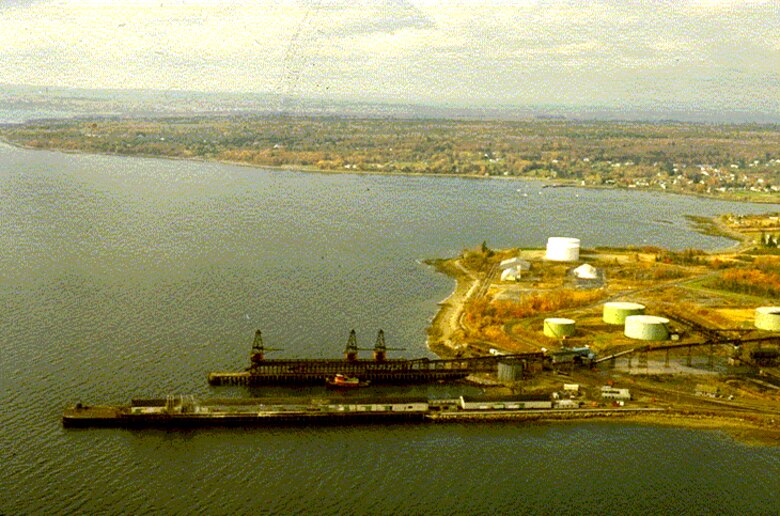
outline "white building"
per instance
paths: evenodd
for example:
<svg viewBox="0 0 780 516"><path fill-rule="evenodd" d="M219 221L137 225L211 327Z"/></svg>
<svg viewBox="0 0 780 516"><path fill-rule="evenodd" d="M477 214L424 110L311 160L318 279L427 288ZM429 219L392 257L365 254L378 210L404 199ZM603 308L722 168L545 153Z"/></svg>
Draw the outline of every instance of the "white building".
<svg viewBox="0 0 780 516"><path fill-rule="evenodd" d="M569 399L562 399L554 402L554 408L559 409L574 409L579 408L579 402Z"/></svg>
<svg viewBox="0 0 780 516"><path fill-rule="evenodd" d="M574 276L580 279L598 279L598 270L591 265L586 263L574 269L572 272Z"/></svg>
<svg viewBox="0 0 780 516"><path fill-rule="evenodd" d="M603 386L601 390L602 399L612 399L616 400L625 401L631 400L631 395L629 389L620 389L609 386Z"/></svg>
<svg viewBox="0 0 780 516"><path fill-rule="evenodd" d="M511 267L503 270L500 277L501 281L517 281L521 279L522 272L520 268L515 267Z"/></svg>
<svg viewBox="0 0 780 516"><path fill-rule="evenodd" d="M515 268L519 270L524 271L530 270L530 262L529 262L518 257L515 257L504 260L500 262L499 268L503 270L511 268Z"/></svg>

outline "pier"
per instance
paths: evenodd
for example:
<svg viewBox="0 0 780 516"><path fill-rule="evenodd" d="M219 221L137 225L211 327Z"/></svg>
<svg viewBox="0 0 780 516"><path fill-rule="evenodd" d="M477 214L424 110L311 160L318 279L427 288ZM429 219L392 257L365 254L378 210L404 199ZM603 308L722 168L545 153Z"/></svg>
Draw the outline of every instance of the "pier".
<svg viewBox="0 0 780 516"><path fill-rule="evenodd" d="M409 360L385 360L381 361L361 359L356 360L336 359L291 359L265 360L261 363L253 364L247 371L233 372L213 372L208 375L208 383L215 386L223 385L316 384L324 384L325 379L339 373L369 381L373 384L391 384L424 383L457 380L476 373L496 373L499 361L511 361L542 362L546 356L542 353L527 353L522 354L461 359L441 359L433 360L425 358Z"/></svg>
<svg viewBox="0 0 780 516"><path fill-rule="evenodd" d="M464 410L462 399L439 400L433 401L426 398L373 398L342 400L317 400L280 403L262 399L232 399L197 401L191 396L169 396L164 399L134 400L128 405L111 405L93 406L78 404L65 410L62 419L63 427L70 428L108 427L141 428L147 427L182 428L241 426L336 425L441 422L494 421L521 421L608 417L664 412L662 408L601 408L595 409L581 408L557 409L551 400L544 409L523 408L521 402L515 403L518 408L509 408L509 403L501 404L501 408Z"/></svg>
<svg viewBox="0 0 780 516"><path fill-rule="evenodd" d="M421 358L413 359L386 359L387 349L383 333L380 329L373 351L373 359L359 359L357 343L354 330L350 334L343 359L266 359L264 354L272 349L264 346L260 330L255 334L251 355L251 364L247 370L235 372L213 372L208 375L208 383L213 386L232 385L291 385L324 384L325 380L337 374L342 374L375 384L398 384L429 383L458 380L476 373L496 373L499 362L510 361L523 364L542 363L545 359L545 354L541 352L472 358L438 359Z"/></svg>

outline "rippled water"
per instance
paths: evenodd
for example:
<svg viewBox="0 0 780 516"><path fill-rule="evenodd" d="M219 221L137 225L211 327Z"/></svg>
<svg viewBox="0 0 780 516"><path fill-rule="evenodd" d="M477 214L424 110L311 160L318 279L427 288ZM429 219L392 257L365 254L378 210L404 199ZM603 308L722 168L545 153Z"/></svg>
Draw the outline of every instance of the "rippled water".
<svg viewBox="0 0 780 516"><path fill-rule="evenodd" d="M261 170L215 164L26 151L0 145L0 463L0 514L117 513L491 513L777 513L780 448L749 448L715 432L622 425L469 425L179 431L63 430L58 422L63 406L74 401L125 403L131 396L159 396L174 392L208 396L247 395L246 390L207 387L207 371L244 368L254 328L263 328L266 344L284 349L275 356L338 356L354 326L363 347L371 347L377 329L384 328L390 346L406 348L405 356L425 355L425 326L453 282L419 263L422 258L451 255L486 240L492 247L542 247L549 235L580 237L584 246L637 244L713 248L730 242L693 233L683 215L760 212L779 209L636 192L541 188L536 182L309 174Z"/></svg>

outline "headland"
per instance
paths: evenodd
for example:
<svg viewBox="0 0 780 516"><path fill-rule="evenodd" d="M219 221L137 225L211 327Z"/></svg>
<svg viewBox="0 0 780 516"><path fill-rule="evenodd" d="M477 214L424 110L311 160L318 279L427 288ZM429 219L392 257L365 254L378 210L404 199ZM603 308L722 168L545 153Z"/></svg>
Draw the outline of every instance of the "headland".
<svg viewBox="0 0 780 516"><path fill-rule="evenodd" d="M516 249L492 250L485 246L464 250L458 257L428 261L439 271L454 278L457 283L451 295L442 301L429 329L428 346L434 352L443 357L467 357L543 351L552 358L550 366L538 371L526 371L516 379L490 378L519 393L562 391L564 384L578 386L574 398L583 406L602 407L614 405L615 400L603 397L605 385L630 392L623 401L626 406L665 409L661 412L633 413L625 417L637 422L723 429L740 436L764 442L780 442L780 328L764 324L764 313L780 314L775 302L780 298L780 252L776 244L780 234L780 214L746 217L722 216L702 223L739 239L733 248L712 252L689 250L675 252L654 247L581 249L573 260L551 258L549 249ZM626 325L625 314L636 315L642 329L637 337ZM655 323L662 327L661 335L655 335ZM615 312L622 321L613 320Z"/></svg>

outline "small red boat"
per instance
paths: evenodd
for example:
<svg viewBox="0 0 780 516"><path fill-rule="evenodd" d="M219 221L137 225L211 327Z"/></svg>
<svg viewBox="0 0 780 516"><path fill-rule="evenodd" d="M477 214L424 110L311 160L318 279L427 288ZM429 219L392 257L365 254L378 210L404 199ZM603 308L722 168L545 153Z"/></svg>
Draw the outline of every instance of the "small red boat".
<svg viewBox="0 0 780 516"><path fill-rule="evenodd" d="M349 377L339 373L333 377L325 379L328 387L349 389L354 388L365 387L369 385L370 381L360 381L360 379L356 377Z"/></svg>

